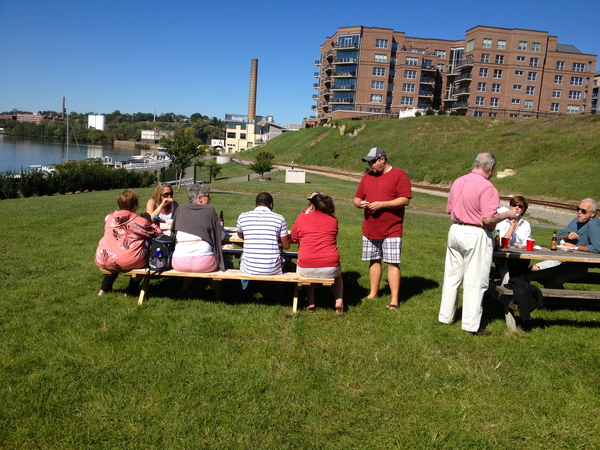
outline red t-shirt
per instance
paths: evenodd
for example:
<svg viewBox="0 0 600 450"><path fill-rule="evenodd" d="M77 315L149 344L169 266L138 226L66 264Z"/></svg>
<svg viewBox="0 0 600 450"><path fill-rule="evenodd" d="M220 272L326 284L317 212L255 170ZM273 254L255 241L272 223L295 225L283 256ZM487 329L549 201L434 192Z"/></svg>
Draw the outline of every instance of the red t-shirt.
<svg viewBox="0 0 600 450"><path fill-rule="evenodd" d="M338 222L336 218L318 211L313 211L307 214L301 213L296 220L292 228L291 235L292 242L299 242L298 262L298 266L305 268L332 267L340 266L340 259L336 241L338 232Z"/></svg>
<svg viewBox="0 0 600 450"><path fill-rule="evenodd" d="M356 192L355 197L371 202L380 201L388 201L396 199L400 197L412 198L411 186L409 178L405 171L393 167L387 173L381 174L366 173L363 177ZM395 209L383 209L373 212L367 209L364 210L364 219L362 229L364 237L374 239L382 239L394 237L402 237L403 233L403 222L405 207Z"/></svg>

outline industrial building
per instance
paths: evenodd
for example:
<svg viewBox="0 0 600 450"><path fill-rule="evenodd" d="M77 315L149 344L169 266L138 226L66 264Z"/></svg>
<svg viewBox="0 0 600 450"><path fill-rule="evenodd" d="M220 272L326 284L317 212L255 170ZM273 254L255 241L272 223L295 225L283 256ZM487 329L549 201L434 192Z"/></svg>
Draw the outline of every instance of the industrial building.
<svg viewBox="0 0 600 450"><path fill-rule="evenodd" d="M583 53L573 46L558 43L558 38L542 31L477 26L466 31L465 38L457 41L410 37L393 29L356 26L339 28L320 48L320 57L315 63L319 70L314 75L317 81L313 86L317 92L312 98L317 102L311 107L317 115L305 124L313 125L337 118L366 118L407 116L416 111L430 110L461 115L522 118L589 113L592 102L592 92L597 56Z"/></svg>

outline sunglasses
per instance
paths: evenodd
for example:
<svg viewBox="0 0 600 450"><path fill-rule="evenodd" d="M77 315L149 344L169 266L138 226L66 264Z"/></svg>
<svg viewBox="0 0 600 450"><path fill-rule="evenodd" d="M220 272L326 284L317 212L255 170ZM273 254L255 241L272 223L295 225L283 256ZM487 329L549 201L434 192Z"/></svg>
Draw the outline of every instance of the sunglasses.
<svg viewBox="0 0 600 450"><path fill-rule="evenodd" d="M579 208L578 206L577 211L580 212L585 215L586 214L588 213L588 210L581 208Z"/></svg>
<svg viewBox="0 0 600 450"><path fill-rule="evenodd" d="M169 192L171 193L164 193L163 192L162 197L173 197L173 192Z"/></svg>
<svg viewBox="0 0 600 450"><path fill-rule="evenodd" d="M523 209L526 207L522 204L512 204L511 202L510 206L515 207L517 207L521 209Z"/></svg>

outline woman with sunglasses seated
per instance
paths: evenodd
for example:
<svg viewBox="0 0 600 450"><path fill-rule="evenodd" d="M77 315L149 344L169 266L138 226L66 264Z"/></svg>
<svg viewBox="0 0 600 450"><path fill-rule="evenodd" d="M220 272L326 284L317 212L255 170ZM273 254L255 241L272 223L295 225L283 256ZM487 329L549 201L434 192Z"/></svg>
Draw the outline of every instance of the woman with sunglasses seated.
<svg viewBox="0 0 600 450"><path fill-rule="evenodd" d="M149 199L146 206L146 211L152 218L155 223L163 223L173 218L174 214L178 207L178 203L173 198L173 188L167 183L159 183L154 192L152 198Z"/></svg>
<svg viewBox="0 0 600 450"><path fill-rule="evenodd" d="M528 209L528 201L523 196L515 196L510 201L510 211L518 215L516 219L511 220L507 219L498 223L496 227L500 237L509 239L509 247L517 245L525 245L527 239L531 239L531 226L529 222L522 217ZM525 274L529 272L529 261L517 259L508 259L508 270L511 277Z"/></svg>
<svg viewBox="0 0 600 450"><path fill-rule="evenodd" d="M521 196L515 196L510 201L510 211L518 215L516 219L511 220L507 219L498 223L495 228L499 233L500 237L509 238L509 247L519 244L523 244L524 245L527 239L531 239L531 226L528 221L524 220L523 216L527 210L528 206L527 200Z"/></svg>

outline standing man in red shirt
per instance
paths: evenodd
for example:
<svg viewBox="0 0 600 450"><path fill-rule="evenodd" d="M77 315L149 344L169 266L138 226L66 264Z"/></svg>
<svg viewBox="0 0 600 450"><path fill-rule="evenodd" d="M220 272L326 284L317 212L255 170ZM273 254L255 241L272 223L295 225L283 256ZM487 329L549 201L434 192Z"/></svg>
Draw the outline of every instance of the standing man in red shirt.
<svg viewBox="0 0 600 450"><path fill-rule="evenodd" d="M386 152L381 147L373 147L361 161L368 163L371 170L363 176L354 198L354 205L364 211L362 260L370 262L369 272L370 286L370 292L366 299L372 299L377 297L382 274L382 259L388 266L388 282L391 293L390 304L386 307L392 311L398 308L401 274L400 270L404 214L405 208L412 197L410 181L406 172L388 164Z"/></svg>
<svg viewBox="0 0 600 450"><path fill-rule="evenodd" d="M474 161L471 172L455 180L450 190L446 210L452 221L448 236L442 297L439 314L439 323L449 324L453 323L458 301L458 288L463 285L462 329L473 334L485 336L490 335L490 331L480 328L483 294L488 288L493 249L493 240L491 232L500 221L507 219L516 219L516 214L512 210L497 214L500 199L498 191L489 180L493 175L497 161L492 153L480 153Z"/></svg>

